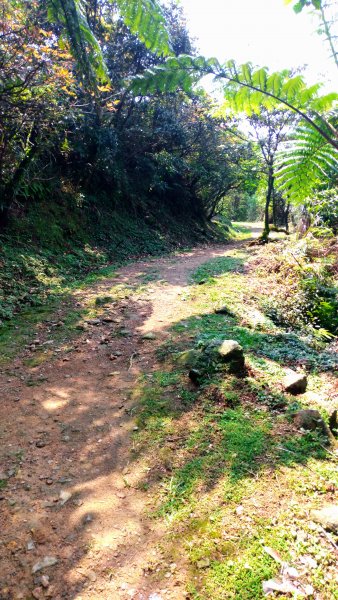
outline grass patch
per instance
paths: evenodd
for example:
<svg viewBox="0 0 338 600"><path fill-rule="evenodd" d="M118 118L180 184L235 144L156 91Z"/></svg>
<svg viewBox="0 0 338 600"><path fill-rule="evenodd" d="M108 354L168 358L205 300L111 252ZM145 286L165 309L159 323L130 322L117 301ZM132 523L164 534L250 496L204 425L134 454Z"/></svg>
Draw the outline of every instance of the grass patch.
<svg viewBox="0 0 338 600"><path fill-rule="evenodd" d="M311 556L318 565L301 577L302 584L311 584L318 593L331 600L337 598L332 548L309 518L310 508L331 500L330 494L337 477L335 464L323 446L323 440L314 432L301 434L293 429L291 415L307 403L301 398L291 399L280 390L286 367L301 367L307 371L310 391L321 392L328 365L335 360L325 349L315 347L304 337L275 325L260 313L256 282L247 277L242 260L235 249L226 260L212 260L192 274L190 292L185 295L195 314L173 325L170 337L157 352L164 369L142 379L139 390L140 412L137 419L141 427L135 438L139 454L148 462L148 472L138 485L156 499L153 516L166 520L170 532L163 547L168 561L179 561L182 552L190 569L186 588L194 600L252 599L264 600L263 581L280 575L280 565L265 552L264 546L271 547L300 572L304 572L303 556ZM250 375L241 381L217 371L198 388L190 386L186 368L178 366L174 355L183 350L199 348L215 337L235 339L243 346ZM232 314L215 314L214 309L225 303ZM312 399L311 408L318 408L326 419L326 403L318 404Z"/></svg>

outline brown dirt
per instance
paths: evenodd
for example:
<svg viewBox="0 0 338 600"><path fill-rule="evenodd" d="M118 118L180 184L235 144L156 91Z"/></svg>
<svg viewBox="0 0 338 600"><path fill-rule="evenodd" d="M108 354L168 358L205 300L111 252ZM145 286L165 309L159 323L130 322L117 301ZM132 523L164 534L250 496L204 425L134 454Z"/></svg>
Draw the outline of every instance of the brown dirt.
<svg viewBox="0 0 338 600"><path fill-rule="evenodd" d="M84 306L90 297L107 294L115 282L136 286L148 275L156 277L142 292L106 306L103 312L115 321L91 325L57 353L51 351L48 360L35 367L28 368L24 363L35 354L27 347L5 369L0 379L1 404L0 409L0 471L7 480L6 488L0 490L1 528L0 555L0 596L1 600L34 598L163 600L167 598L185 599L185 564L169 565L165 563L161 546L166 527L146 516L153 505L152 494L138 487L144 476L145 465L131 458L135 422L130 412L133 402L130 396L140 374L157 369L155 351L168 335L168 328L173 322L191 315L192 310L184 298L189 272L214 257L226 255L230 247L219 246L198 249L178 256L137 262L120 269L118 279L103 281L75 294L71 303ZM46 556L56 557L57 563L33 574L32 566ZM42 322L38 330L39 345L52 337L50 325ZM55 317L61 320L68 310L64 305ZM152 331L157 339L147 340L141 336ZM125 328L124 335L115 336L120 327Z"/></svg>

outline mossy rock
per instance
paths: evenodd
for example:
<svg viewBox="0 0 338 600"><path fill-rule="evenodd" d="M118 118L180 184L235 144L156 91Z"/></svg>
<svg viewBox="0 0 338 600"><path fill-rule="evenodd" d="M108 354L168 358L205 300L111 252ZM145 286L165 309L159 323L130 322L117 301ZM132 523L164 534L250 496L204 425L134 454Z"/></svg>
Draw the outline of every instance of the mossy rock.
<svg viewBox="0 0 338 600"><path fill-rule="evenodd" d="M191 369L198 366L202 356L202 351L194 349L190 349L181 352L175 355L175 362L179 365L187 367Z"/></svg>
<svg viewBox="0 0 338 600"><path fill-rule="evenodd" d="M229 363L236 360L240 361L244 361L244 354L243 349L237 341L233 340L225 339L220 339L216 338L207 344L204 350L204 354L208 357L217 362L224 363Z"/></svg>

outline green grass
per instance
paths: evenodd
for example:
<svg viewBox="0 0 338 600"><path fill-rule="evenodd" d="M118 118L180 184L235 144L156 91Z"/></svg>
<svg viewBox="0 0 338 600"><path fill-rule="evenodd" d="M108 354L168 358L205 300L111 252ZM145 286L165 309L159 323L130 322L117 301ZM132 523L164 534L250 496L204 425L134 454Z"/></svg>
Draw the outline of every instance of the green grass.
<svg viewBox="0 0 338 600"><path fill-rule="evenodd" d="M191 277L192 281L198 283L203 281L208 283L212 283L217 276L234 271L241 271L243 268L243 258L239 256L228 256L222 257L215 258L211 260L199 267L195 270Z"/></svg>
<svg viewBox="0 0 338 600"><path fill-rule="evenodd" d="M287 332L259 314L259 296L250 289L250 281L243 270L246 254L232 249L224 259L210 261L192 274L187 300L198 314L175 323L171 329L171 337L156 351L163 365L162 370L141 378L137 390L137 422L141 429L135 434L135 456L148 461L149 469L138 485L156 500L152 516L166 521L170 532L162 546L168 561L179 561L182 552L189 567L187 589L194 600L252 599L263 600L262 581L279 576L280 566L263 550L266 545L279 552L283 559L302 572L301 556L319 557L318 568L306 574L303 583L309 583L328 600L337 598L333 575L330 545L310 526L309 507L322 504L337 478L336 467L317 433L298 434L291 427L291 414L307 405L301 397L292 399L283 393L280 386L286 367L306 364L310 393L320 391L327 367L334 358L294 332ZM215 336L238 340L244 348L249 372L248 377L239 380L222 372L210 372L198 389L189 384L186 368L176 359L179 352L203 346ZM214 309L224 304L233 312L232 316L215 314ZM321 406L311 403L311 408L318 408L327 418L326 405L324 400Z"/></svg>
<svg viewBox="0 0 338 600"><path fill-rule="evenodd" d="M285 367L305 367L308 374L310 394L322 393L320 402L313 396L310 408L318 408L326 419L331 405L322 388L328 382L327 371L338 363L333 354L310 344L308 339L273 323L260 310L260 296L247 271L248 252L243 249L230 249L227 256L211 260L194 272L184 294L195 315L175 323L170 330L170 336L156 352L162 364L155 370L141 374L131 393L134 405L131 411L139 428L133 434L132 459L141 463L143 476L137 482L138 490L146 492L153 502L152 518L166 521L168 534L163 538L162 549L166 562L179 562L183 556L188 577L187 588L194 600L252 599L263 600L262 581L279 575L280 567L263 549L266 545L279 552L282 558L302 572L301 556L308 555L317 559L318 567L308 571L304 577L325 600L337 599L335 583L328 576L333 571L332 548L320 532L312 527L309 516L311 508L331 500L331 490L337 480L336 465L323 445L323 440L313 432L301 435L292 428L291 414L308 404L303 398L291 398L280 390ZM176 360L180 351L201 348L214 337L234 338L243 346L249 371L247 377L238 379L221 370L208 373L199 387L194 387L188 377L187 368ZM63 326L54 331L58 344L67 344L76 333L77 324L85 317L102 314L106 303L128 296L135 296L158 274L154 269L139 276L139 282L132 287L118 282L91 298L83 310L75 309L71 301L71 289L67 289L68 313ZM41 318L48 319L60 304L61 296L39 312L29 311L16 333L19 339L28 340ZM102 278L99 272L73 284L82 290ZM29 359L28 366L32 367L46 356L41 350ZM214 309L226 304L232 315L215 314ZM41 379L31 376L27 385L39 385ZM103 276L115 276L110 266ZM245 237L248 233L244 227L238 234Z"/></svg>

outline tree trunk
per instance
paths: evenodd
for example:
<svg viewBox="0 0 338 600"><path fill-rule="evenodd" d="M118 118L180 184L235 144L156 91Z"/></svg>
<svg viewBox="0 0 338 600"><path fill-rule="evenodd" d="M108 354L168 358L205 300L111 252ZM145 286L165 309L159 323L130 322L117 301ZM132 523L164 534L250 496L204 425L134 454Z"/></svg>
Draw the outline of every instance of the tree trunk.
<svg viewBox="0 0 338 600"><path fill-rule="evenodd" d="M274 227L278 227L277 208L277 199L274 188L273 187L272 200L272 211L273 223Z"/></svg>
<svg viewBox="0 0 338 600"><path fill-rule="evenodd" d="M286 231L289 232L289 214L291 205L290 202L287 202L286 205L284 215L285 222L284 223Z"/></svg>
<svg viewBox="0 0 338 600"><path fill-rule="evenodd" d="M264 228L262 236L262 240L267 241L269 236L270 231L269 216L269 209L272 197L273 197L274 185L274 179L273 166L270 164L268 174L268 187L266 197L264 216Z"/></svg>

